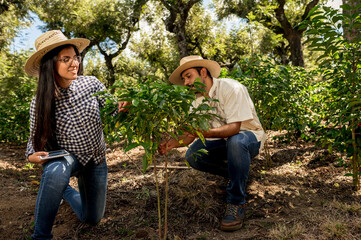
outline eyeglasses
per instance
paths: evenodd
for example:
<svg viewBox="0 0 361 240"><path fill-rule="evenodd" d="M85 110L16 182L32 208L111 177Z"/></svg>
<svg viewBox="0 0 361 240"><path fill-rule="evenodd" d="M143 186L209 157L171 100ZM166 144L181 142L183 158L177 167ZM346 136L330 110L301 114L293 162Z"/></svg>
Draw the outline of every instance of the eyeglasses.
<svg viewBox="0 0 361 240"><path fill-rule="evenodd" d="M62 59L60 59L56 60L64 63L68 65L69 66L71 65L73 61L75 61L79 64L81 63L82 59L82 57L80 56L76 56L72 58L70 57L66 57Z"/></svg>

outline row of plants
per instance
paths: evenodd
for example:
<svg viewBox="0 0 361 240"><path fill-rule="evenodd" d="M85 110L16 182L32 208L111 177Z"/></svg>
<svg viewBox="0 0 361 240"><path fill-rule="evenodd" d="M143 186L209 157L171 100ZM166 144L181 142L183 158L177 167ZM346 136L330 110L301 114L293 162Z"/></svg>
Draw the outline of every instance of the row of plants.
<svg viewBox="0 0 361 240"><path fill-rule="evenodd" d="M30 103L36 87L36 82L34 78L30 78L25 74L23 66L28 55L26 52L10 54L9 52L0 52L0 130L0 141L3 141L17 143L21 143L28 140L29 134L29 113Z"/></svg>
<svg viewBox="0 0 361 240"><path fill-rule="evenodd" d="M309 72L302 68L289 65L274 65L271 59L267 58L263 58L257 56L252 58L241 60L235 70L230 75L226 72L221 73L223 77L230 77L239 81L247 87L253 100L263 126L265 130L287 130L286 136L290 140L294 137L307 137L304 133L309 125L317 118L317 114L312 111L313 100L312 96L316 89L314 84L317 80L318 71L313 71Z"/></svg>
<svg viewBox="0 0 361 240"><path fill-rule="evenodd" d="M324 84L321 92L322 100L315 105L319 114L324 122L319 121L317 127L319 131L318 141L327 146L330 152L336 151L346 156L350 161L343 162L340 158L341 163L350 169L350 176L352 176L355 189L360 190L361 160L361 54L361 5L358 1L350 0L348 4L341 5L343 11L342 13L328 7L315 7L309 14L310 20L306 21L301 27L307 27L307 31L309 47L315 52L320 52L319 62Z"/></svg>

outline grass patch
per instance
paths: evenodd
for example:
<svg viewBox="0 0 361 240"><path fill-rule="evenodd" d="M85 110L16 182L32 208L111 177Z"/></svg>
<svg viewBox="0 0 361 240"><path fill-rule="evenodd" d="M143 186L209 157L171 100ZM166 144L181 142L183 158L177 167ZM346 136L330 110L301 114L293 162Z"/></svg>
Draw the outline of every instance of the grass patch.
<svg viewBox="0 0 361 240"><path fill-rule="evenodd" d="M281 240L292 239L299 239L303 234L306 230L304 226L303 225L299 223L292 225L287 225L283 223L279 224L276 224L275 227L270 230L270 237L273 239Z"/></svg>

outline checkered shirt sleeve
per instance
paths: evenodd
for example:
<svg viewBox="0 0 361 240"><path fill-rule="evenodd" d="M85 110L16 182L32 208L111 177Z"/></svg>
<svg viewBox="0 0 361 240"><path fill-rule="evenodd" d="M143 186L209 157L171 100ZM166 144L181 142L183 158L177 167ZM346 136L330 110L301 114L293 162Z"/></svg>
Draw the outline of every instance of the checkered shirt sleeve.
<svg viewBox="0 0 361 240"><path fill-rule="evenodd" d="M35 151L33 147L32 138L32 137L34 134L35 115L35 97L34 97L31 102L30 107L30 136L27 144L27 148L25 156L26 158L27 159L29 155L34 153Z"/></svg>
<svg viewBox="0 0 361 240"><path fill-rule="evenodd" d="M61 94L55 100L56 135L57 141L60 148L65 149L75 155L79 162L85 165L91 160L98 164L104 160L106 150L100 113L100 107L104 107L105 99L98 96L92 96L96 93L107 89L96 77L90 76L80 76L66 89L61 89ZM30 131L32 135L34 127L35 114L35 104L33 99L31 106L30 113ZM30 137L27 148L26 158L29 154L34 153L33 145Z"/></svg>

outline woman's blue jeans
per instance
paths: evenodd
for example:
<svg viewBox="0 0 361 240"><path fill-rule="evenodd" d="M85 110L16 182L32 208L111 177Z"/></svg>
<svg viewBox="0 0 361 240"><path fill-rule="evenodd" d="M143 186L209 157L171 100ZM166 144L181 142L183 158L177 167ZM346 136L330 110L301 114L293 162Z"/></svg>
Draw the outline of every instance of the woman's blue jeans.
<svg viewBox="0 0 361 240"><path fill-rule="evenodd" d="M36 203L35 212L34 232L31 239L50 239L54 236L50 233L62 198L68 202L80 220L92 224L97 224L103 216L105 211L107 180L107 167L106 162L96 165L90 162L85 166L79 163L73 155L51 160L43 165L43 171ZM79 192L69 186L69 181L71 176L76 176L78 179Z"/></svg>
<svg viewBox="0 0 361 240"><path fill-rule="evenodd" d="M253 133L249 131L243 131L226 139L205 141L205 146L200 139L199 139L192 144L186 153L186 159L192 167L198 170L225 177L230 179L230 183L227 187L227 202L233 204L238 205L246 203L246 184L249 172L251 159L259 153L260 144ZM198 151L205 148L208 152L207 154Z"/></svg>

